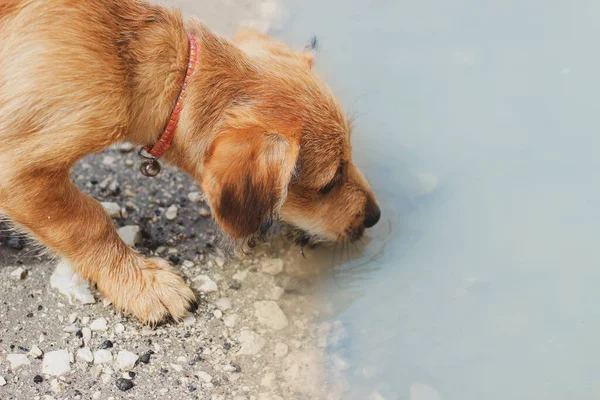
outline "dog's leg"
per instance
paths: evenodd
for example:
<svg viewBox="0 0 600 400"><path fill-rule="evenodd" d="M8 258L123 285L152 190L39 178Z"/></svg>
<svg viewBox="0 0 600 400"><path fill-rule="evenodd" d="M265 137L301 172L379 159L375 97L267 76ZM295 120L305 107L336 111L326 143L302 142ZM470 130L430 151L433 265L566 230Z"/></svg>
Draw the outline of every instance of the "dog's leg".
<svg viewBox="0 0 600 400"><path fill-rule="evenodd" d="M195 296L178 274L171 269L167 262L159 259L149 259L133 251L120 239L110 218L99 203L83 193L69 180L68 173L46 174L38 172L17 178L10 191L1 200L1 206L11 219L34 234L42 242L70 261L81 276L97 284L99 291L118 308L136 315L142 322L157 323L169 316L179 319L195 306Z"/></svg>

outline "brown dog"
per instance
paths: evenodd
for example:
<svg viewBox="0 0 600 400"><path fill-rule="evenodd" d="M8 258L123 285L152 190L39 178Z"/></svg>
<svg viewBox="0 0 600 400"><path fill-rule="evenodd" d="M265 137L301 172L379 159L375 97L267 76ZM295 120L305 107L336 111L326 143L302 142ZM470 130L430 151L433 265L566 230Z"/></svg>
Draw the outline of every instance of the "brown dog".
<svg viewBox="0 0 600 400"><path fill-rule="evenodd" d="M97 284L99 291L120 309L135 314L142 322L156 323L168 316L180 319L195 303L194 294L164 260L145 258L124 244L101 205L81 192L69 179L70 168L81 158L121 140L145 146L155 144L165 126L187 70L189 52L188 32L197 36L198 63L190 80L173 142L163 157L199 180L218 223L234 239L249 239L276 218L290 224L314 241L356 240L379 219L380 212L368 184L352 161L349 123L329 88L311 72L312 53L290 51L288 47L249 30L238 34L233 44L217 36L193 19L185 25L179 12L135 0L1 0L0 5L0 211L47 246L70 261L82 276Z"/></svg>

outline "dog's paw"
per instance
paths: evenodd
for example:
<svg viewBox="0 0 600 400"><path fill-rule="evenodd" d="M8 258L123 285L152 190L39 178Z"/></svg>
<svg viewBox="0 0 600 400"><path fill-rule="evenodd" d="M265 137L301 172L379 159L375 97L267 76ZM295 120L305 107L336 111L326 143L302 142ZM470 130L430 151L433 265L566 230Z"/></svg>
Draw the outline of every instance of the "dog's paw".
<svg viewBox="0 0 600 400"><path fill-rule="evenodd" d="M151 259L143 258L138 269L122 277L117 284L119 287L109 291L103 290L104 295L110 299L115 306L126 312L132 313L143 323L154 325L172 319L178 321L197 308L196 298L193 292L185 283L179 274L172 269L166 261L155 258Z"/></svg>

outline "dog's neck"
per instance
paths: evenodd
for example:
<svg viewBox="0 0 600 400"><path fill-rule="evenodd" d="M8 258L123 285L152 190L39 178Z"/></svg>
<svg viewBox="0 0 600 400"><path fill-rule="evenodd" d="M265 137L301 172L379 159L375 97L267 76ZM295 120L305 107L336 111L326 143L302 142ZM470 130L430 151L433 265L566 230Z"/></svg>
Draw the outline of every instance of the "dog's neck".
<svg viewBox="0 0 600 400"><path fill-rule="evenodd" d="M136 32L135 38L130 41L128 48L128 64L131 68L130 76L131 98L130 121L125 139L141 146L152 145L158 140L170 116L175 100L179 93L187 69L189 53L188 32L198 35L198 60L179 119L179 123L170 148L163 157L166 161L175 164L197 178L201 170L201 162L212 140L212 133L219 122L218 116L223 115L229 101L226 93L219 93L219 101L214 101L213 95L216 89L210 77L215 74L208 72L215 63L215 56L205 43L207 32L205 27L193 20L185 26L179 13L156 6L150 6L152 14ZM225 73L218 76L222 80L228 79Z"/></svg>

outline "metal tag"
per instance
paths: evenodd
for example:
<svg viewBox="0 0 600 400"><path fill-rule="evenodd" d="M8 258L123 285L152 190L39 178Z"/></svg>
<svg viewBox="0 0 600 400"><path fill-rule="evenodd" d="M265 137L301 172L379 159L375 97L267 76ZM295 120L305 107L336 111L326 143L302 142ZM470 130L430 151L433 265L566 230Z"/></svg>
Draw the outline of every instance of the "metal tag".
<svg viewBox="0 0 600 400"><path fill-rule="evenodd" d="M140 171L144 176L149 177L154 177L158 175L161 170L161 166L157 158L151 155L146 152L145 148L141 148L138 152L138 154L142 160L140 167Z"/></svg>

